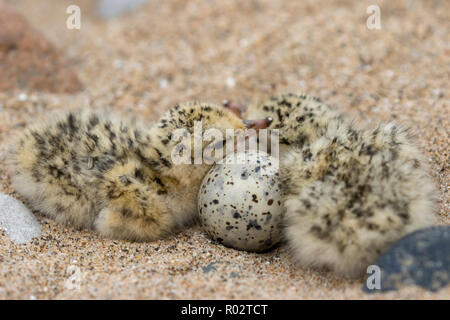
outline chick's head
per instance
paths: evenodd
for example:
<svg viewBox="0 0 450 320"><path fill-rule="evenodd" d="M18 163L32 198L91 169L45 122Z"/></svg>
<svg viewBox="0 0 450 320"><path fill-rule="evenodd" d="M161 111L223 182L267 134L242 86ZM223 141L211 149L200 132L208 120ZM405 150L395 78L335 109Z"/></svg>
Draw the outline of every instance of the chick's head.
<svg viewBox="0 0 450 320"><path fill-rule="evenodd" d="M336 113L327 105L315 97L304 94L288 93L273 96L262 102L249 107L245 113L243 118L272 118L272 121L268 127L270 129L279 129L280 143L285 144L302 144L308 139L313 138L317 138L326 127L331 119L336 117Z"/></svg>

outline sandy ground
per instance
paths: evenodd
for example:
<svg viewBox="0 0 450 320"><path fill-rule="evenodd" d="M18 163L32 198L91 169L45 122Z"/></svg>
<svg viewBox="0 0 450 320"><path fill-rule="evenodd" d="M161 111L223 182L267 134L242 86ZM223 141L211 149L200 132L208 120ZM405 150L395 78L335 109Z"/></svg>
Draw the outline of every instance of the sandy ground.
<svg viewBox="0 0 450 320"><path fill-rule="evenodd" d="M282 91L304 91L318 96L361 121L395 121L415 129L418 144L428 156L432 175L439 190L439 215L442 224L449 224L449 135L450 125L448 81L450 66L449 27L449 1L377 1L381 7L381 30L368 30L366 8L372 1L288 1L266 0L251 1L155 0L119 18L104 21L89 11L93 6L92 1L6 0L48 37L70 60L87 90L75 95L29 93L26 98L18 92L0 93L0 157L9 139L27 123L33 122L55 110L85 108L113 110L125 116L135 116L150 122L176 102L196 99L217 102L227 98L249 103ZM401 298L450 299L450 287L433 294L417 288L406 288L398 292L379 295L366 295L361 292L362 279L350 281L339 278L324 270L301 269L293 265L285 245L265 254L246 253L223 247L212 242L197 228L192 228L170 239L148 243L135 243L102 239L88 230L80 231L59 225L37 213L44 234L27 244L15 245L0 231L0 299L128 298L173 299L199 298L282 299L358 299ZM82 11L82 30L67 30L65 8L72 3L80 4ZM14 195L4 169L0 162L0 191Z"/></svg>

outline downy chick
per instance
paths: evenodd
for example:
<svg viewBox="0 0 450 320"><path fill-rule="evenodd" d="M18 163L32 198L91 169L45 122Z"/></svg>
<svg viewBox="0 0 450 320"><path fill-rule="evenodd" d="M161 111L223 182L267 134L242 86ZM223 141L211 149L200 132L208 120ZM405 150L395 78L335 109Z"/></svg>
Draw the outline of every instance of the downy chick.
<svg viewBox="0 0 450 320"><path fill-rule="evenodd" d="M124 120L106 116L93 112L69 113L52 121L26 129L11 145L7 159L13 186L17 192L24 196L32 208L46 214L61 223L69 223L78 228L93 228L105 237L141 241L151 241L168 235L195 218L197 194L203 177L211 166L207 164L173 164L171 154L178 142L171 139L174 130L184 128L192 134L195 121L202 121L203 130L214 127L224 133L226 129L245 129L242 120L229 110L220 106L198 103L173 106L152 128L137 127Z"/></svg>
<svg viewBox="0 0 450 320"><path fill-rule="evenodd" d="M269 128L278 128L280 137L280 169L286 210L285 221L285 235L296 261L303 267L326 267L343 276L354 277L362 275L366 270L367 266L375 262L376 258L394 242L403 236L415 230L435 223L435 187L427 173L427 167L422 154L414 144L408 130L391 123L364 130L357 129L338 112L316 98L301 94L282 94L251 108L246 113L247 118L273 116L273 121Z"/></svg>

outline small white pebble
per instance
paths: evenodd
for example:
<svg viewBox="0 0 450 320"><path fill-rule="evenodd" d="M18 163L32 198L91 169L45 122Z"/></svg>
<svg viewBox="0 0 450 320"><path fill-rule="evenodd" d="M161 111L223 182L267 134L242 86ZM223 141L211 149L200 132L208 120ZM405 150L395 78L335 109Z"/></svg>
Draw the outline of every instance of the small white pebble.
<svg viewBox="0 0 450 320"><path fill-rule="evenodd" d="M159 82L159 84L161 89L165 89L167 88L169 83L167 79L161 79Z"/></svg>
<svg viewBox="0 0 450 320"><path fill-rule="evenodd" d="M23 101L22 102L26 101L28 97L26 93L22 93L18 95L18 96L19 101Z"/></svg>
<svg viewBox="0 0 450 320"><path fill-rule="evenodd" d="M299 82L298 80L298 87L301 88L306 88L306 82L304 80L300 80Z"/></svg>
<svg viewBox="0 0 450 320"><path fill-rule="evenodd" d="M119 59L115 59L113 63L114 68L119 69L123 67L123 61Z"/></svg>
<svg viewBox="0 0 450 320"><path fill-rule="evenodd" d="M437 89L432 90L432 95L435 97L441 97L442 95L442 90L439 88L435 88Z"/></svg>
<svg viewBox="0 0 450 320"><path fill-rule="evenodd" d="M382 75L388 78L392 78L394 75L394 71L390 70L387 70L383 72Z"/></svg>
<svg viewBox="0 0 450 320"><path fill-rule="evenodd" d="M249 42L246 38L242 38L244 39L241 39L239 43L241 47L247 47L249 43Z"/></svg>
<svg viewBox="0 0 450 320"><path fill-rule="evenodd" d="M16 199L8 195L2 194L0 192L0 229L3 229L11 240L16 243L23 243L31 241L32 237L38 237L41 233L40 225L35 217L23 203Z"/></svg>
<svg viewBox="0 0 450 320"><path fill-rule="evenodd" d="M231 88L235 87L236 83L235 79L232 77L228 77L226 80L226 85Z"/></svg>

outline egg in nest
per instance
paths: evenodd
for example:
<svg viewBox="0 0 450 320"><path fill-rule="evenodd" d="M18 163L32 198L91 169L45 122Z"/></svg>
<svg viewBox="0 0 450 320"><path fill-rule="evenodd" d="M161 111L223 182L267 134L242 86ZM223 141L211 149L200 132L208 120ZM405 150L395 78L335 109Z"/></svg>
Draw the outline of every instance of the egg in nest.
<svg viewBox="0 0 450 320"><path fill-rule="evenodd" d="M215 165L205 176L199 191L198 208L200 220L203 228L210 237L226 246L241 250L261 252L271 248L280 241L282 234L281 225L284 209L281 199L281 188L278 171L278 160L262 152L250 151L228 155L222 162Z"/></svg>

